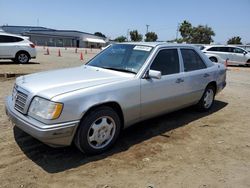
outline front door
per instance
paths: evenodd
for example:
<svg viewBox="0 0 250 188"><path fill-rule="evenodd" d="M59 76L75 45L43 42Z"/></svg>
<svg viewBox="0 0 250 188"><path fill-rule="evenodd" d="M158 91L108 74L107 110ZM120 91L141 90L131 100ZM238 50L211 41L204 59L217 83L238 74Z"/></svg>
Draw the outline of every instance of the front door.
<svg viewBox="0 0 250 188"><path fill-rule="evenodd" d="M152 117L166 112L171 111L183 105L183 100L180 100L182 95L185 93L185 81L182 77L182 73L180 73L180 64L179 57L177 49L163 49L158 52L155 58L150 67L150 70L154 70L161 71L162 75L161 79L147 78L149 79L141 79L141 118L143 119Z"/></svg>
<svg viewBox="0 0 250 188"><path fill-rule="evenodd" d="M244 50L243 50L239 48L233 48L233 54L232 52L233 56L233 61L238 64L244 64L246 63L248 59L247 60L245 53L244 55Z"/></svg>

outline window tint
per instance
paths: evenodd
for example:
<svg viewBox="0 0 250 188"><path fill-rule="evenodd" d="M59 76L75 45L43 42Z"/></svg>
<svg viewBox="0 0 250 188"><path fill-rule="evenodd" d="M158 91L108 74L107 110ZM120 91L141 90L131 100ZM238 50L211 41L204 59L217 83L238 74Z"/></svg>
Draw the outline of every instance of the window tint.
<svg viewBox="0 0 250 188"><path fill-rule="evenodd" d="M232 49L229 47L212 47L207 50L207 51L211 51L224 52L232 52Z"/></svg>
<svg viewBox="0 0 250 188"><path fill-rule="evenodd" d="M208 51L219 51L218 48L219 47L212 47L207 50Z"/></svg>
<svg viewBox="0 0 250 188"><path fill-rule="evenodd" d="M150 69L154 70L161 71L162 75L165 75L177 73L179 72L179 60L178 53L177 49L168 49L164 50L161 50L157 55L152 64Z"/></svg>
<svg viewBox="0 0 250 188"><path fill-rule="evenodd" d="M190 49L181 49L181 52L184 64L184 71L188 72L189 71L197 70L206 68L206 66L200 57L194 50Z"/></svg>
<svg viewBox="0 0 250 188"><path fill-rule="evenodd" d="M0 43L4 43L17 42L23 41L24 39L18 37L10 36L0 35Z"/></svg>

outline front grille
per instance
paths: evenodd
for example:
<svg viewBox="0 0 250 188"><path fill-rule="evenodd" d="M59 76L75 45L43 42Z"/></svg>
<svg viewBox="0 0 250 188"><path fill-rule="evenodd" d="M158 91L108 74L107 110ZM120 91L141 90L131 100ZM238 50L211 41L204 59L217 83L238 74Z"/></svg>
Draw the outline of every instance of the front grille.
<svg viewBox="0 0 250 188"><path fill-rule="evenodd" d="M24 111L28 95L22 92L18 91L16 91L16 95L14 96L15 98L15 109L23 113L24 113Z"/></svg>

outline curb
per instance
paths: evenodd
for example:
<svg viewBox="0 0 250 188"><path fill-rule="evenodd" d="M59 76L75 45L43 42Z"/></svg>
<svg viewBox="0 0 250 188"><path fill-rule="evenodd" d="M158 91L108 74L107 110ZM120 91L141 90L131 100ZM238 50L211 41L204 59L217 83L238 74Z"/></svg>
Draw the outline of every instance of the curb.
<svg viewBox="0 0 250 188"><path fill-rule="evenodd" d="M27 74L29 73L0 73L0 78L14 78L20 76L22 76Z"/></svg>

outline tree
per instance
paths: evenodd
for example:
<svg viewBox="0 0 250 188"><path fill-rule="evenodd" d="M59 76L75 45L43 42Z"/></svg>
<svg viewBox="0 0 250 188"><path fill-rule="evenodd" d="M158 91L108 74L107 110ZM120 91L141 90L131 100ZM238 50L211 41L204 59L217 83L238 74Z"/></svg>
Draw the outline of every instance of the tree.
<svg viewBox="0 0 250 188"><path fill-rule="evenodd" d="M185 20L184 19L183 24L182 22L179 28L179 31L183 39L183 41L189 43L190 41L192 30L193 28L191 23Z"/></svg>
<svg viewBox="0 0 250 188"><path fill-rule="evenodd" d="M237 36L230 38L227 42L227 44L242 44L241 39L241 37Z"/></svg>
<svg viewBox="0 0 250 188"><path fill-rule="evenodd" d="M136 30L134 30L130 32L130 35L131 41L138 41L136 42L142 41L142 35L137 32L139 31Z"/></svg>
<svg viewBox="0 0 250 188"><path fill-rule="evenodd" d="M94 35L104 38L106 38L106 36L100 32L95 32Z"/></svg>
<svg viewBox="0 0 250 188"><path fill-rule="evenodd" d="M202 26L204 25L198 25L197 27L193 27L191 23L185 20L182 23L179 28L179 32L181 33L182 39L179 39L176 41L180 41L188 43L205 44L209 44L212 42L213 42L212 36L215 36L215 34L211 27L206 26L208 25Z"/></svg>
<svg viewBox="0 0 250 188"><path fill-rule="evenodd" d="M146 37L145 42L153 42L157 40L158 38L157 34L154 32L149 32L145 34Z"/></svg>
<svg viewBox="0 0 250 188"><path fill-rule="evenodd" d="M213 42L212 36L216 35L215 34L211 27L206 26L208 25L203 26L201 25L196 26L198 27L193 27L191 34L191 43L196 44L211 44L209 43Z"/></svg>
<svg viewBox="0 0 250 188"><path fill-rule="evenodd" d="M124 36L120 36L116 38L115 37L114 41L119 42L124 42L128 39Z"/></svg>

